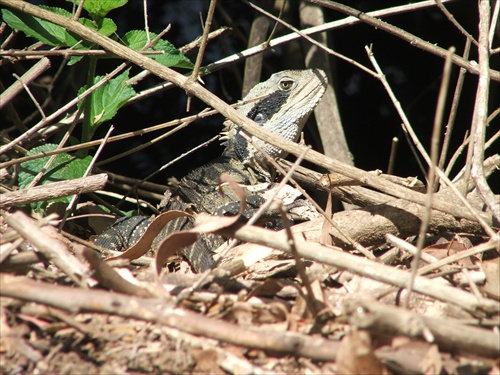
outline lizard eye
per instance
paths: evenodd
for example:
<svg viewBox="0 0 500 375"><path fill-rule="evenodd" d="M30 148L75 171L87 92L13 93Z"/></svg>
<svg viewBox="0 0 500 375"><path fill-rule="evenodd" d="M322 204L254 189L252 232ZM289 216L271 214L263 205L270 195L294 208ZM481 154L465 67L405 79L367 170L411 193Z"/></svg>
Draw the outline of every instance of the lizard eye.
<svg viewBox="0 0 500 375"><path fill-rule="evenodd" d="M283 90L287 91L291 89L294 83L294 81L288 78L284 78L279 82L279 86L281 90Z"/></svg>

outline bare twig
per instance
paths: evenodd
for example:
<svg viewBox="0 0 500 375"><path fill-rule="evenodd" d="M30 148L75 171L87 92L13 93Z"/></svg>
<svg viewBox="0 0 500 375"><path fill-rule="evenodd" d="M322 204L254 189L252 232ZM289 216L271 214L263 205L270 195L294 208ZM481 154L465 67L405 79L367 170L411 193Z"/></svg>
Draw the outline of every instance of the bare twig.
<svg viewBox="0 0 500 375"><path fill-rule="evenodd" d="M377 74L373 71L354 60L343 55L337 52L315 40L306 34L302 32L288 23L284 21L252 3L246 0L241 0L245 3L252 8L257 10L262 13L288 28L298 34L309 42L328 53L354 65L363 71L375 77Z"/></svg>
<svg viewBox="0 0 500 375"><path fill-rule="evenodd" d="M21 211L16 211L15 213L4 216L8 224L22 235L27 240L37 247L39 251L43 253L45 257L51 261L57 266L78 285L84 286L86 282L82 281L83 276L87 275L88 271L87 267L68 251L65 245L56 239L51 237L35 224L34 221Z"/></svg>
<svg viewBox="0 0 500 375"><path fill-rule="evenodd" d="M103 139L101 144L96 152L93 157L91 161L83 175L83 177L87 177L91 172L94 166L95 162L99 157L103 149L106 144L109 137L114 128L115 127L111 126ZM66 208L65 213L63 217L59 226L59 231L63 228L67 219L71 214L75 205L80 194L74 194L71 199L67 207Z"/></svg>
<svg viewBox="0 0 500 375"><path fill-rule="evenodd" d="M298 254L302 257L348 270L356 274L404 288L407 284L410 277L409 273L392 267L380 264L376 262L325 246L315 243L308 242L297 236L295 242ZM477 300L476 296L456 288L436 282L419 276L415 278L413 291L454 304L474 314L480 313L482 311L492 313L500 311L500 307L496 301L485 299ZM260 244L282 250L291 254L290 246L286 234L282 232L274 232L254 226L245 225L219 230L218 234L235 237L243 241ZM203 224L201 220L196 223Z"/></svg>
<svg viewBox="0 0 500 375"><path fill-rule="evenodd" d="M451 139L451 135L453 130L455 119L458 109L458 105L462 92L463 83L465 78L465 72L466 72L464 68L460 68L459 74L455 88L452 105L451 105L449 117L446 126L446 130L444 135L443 144L438 164L438 168L442 170L443 169ZM468 58L471 43L468 38L463 53L464 58ZM449 173L444 173L448 176L449 176Z"/></svg>
<svg viewBox="0 0 500 375"><path fill-rule="evenodd" d="M474 140L469 146L469 153L472 153L472 160L471 173L476 184L478 191L491 211L496 220L500 222L500 201L495 197L486 181L483 168L485 135L488 115L488 103L490 78L489 65L489 43L488 39L490 20L490 3L486 0L479 0L479 66L480 72L479 79L479 83L477 88L471 134Z"/></svg>
<svg viewBox="0 0 500 375"><path fill-rule="evenodd" d="M466 37L467 41L467 43L474 43L477 47L478 43L477 40L462 26L448 10L442 3L441 0L435 0L438 7L444 14L453 25Z"/></svg>
<svg viewBox="0 0 500 375"><path fill-rule="evenodd" d="M0 110L14 97L22 90L25 85L29 85L31 82L37 78L51 66L50 60L47 58L43 58L38 62L19 78L8 88L0 94Z"/></svg>
<svg viewBox="0 0 500 375"><path fill-rule="evenodd" d="M210 3L207 16L204 27L203 33L200 44L196 61L193 70L189 79L192 81L199 81L199 72L203 59L205 50L207 43L210 30L214 14L216 4L217 0L211 0ZM189 111L191 100L191 95L188 94L187 111Z"/></svg>
<svg viewBox="0 0 500 375"><path fill-rule="evenodd" d="M380 30L383 30L404 40L411 44L411 45L441 57L442 59L446 58L447 50L425 41L422 39L402 29L389 24L361 11L340 3L334 1L320 0L306 0L309 2L336 10L354 17L358 18L362 21ZM478 75L479 73L479 69L476 64L466 60L461 57L454 54L452 57L453 63L466 69L471 73ZM489 70L491 78L497 81L500 80L500 71Z"/></svg>
<svg viewBox="0 0 500 375"><path fill-rule="evenodd" d="M441 131L443 114L447 95L452 65L451 56L454 54L455 48L451 47L444 65L443 76L441 83L431 139L431 163L428 174L427 199L424 215L420 227L417 243L417 253L414 255L411 266L411 275L407 287L407 293L403 300L403 306L408 309L414 280L416 276L421 255L430 221L432 201L434 197L435 187L435 179L438 159L440 135Z"/></svg>
<svg viewBox="0 0 500 375"><path fill-rule="evenodd" d="M22 189L7 193L3 193L0 203L0 208L13 207L23 204L28 204L34 202L59 198L75 194L81 194L95 191L103 188L107 181L107 174L100 174L89 177L50 183L40 186L27 189Z"/></svg>
<svg viewBox="0 0 500 375"><path fill-rule="evenodd" d="M398 137L393 137L391 144L391 149L390 154L387 171L387 174L391 175L393 174L396 157L397 152L397 148L399 141Z"/></svg>

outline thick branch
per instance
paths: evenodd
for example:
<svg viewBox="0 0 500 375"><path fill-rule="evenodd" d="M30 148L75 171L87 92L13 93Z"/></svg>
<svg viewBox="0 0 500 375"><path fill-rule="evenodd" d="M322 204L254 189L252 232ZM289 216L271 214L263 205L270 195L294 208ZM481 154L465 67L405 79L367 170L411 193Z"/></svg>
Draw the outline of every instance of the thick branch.
<svg viewBox="0 0 500 375"><path fill-rule="evenodd" d="M163 299L150 299L97 290L89 290L50 285L43 282L35 282L22 277L14 277L0 274L0 280L2 287L0 291L1 295L28 301L35 302L72 312L91 312L112 314L162 324L182 331L223 341L236 345L292 355L299 357L306 357L322 361L334 361L338 343L321 338L312 338L302 334L272 332L268 330L262 330L246 328L174 307Z"/></svg>
<svg viewBox="0 0 500 375"><path fill-rule="evenodd" d="M108 176L104 173L97 175L75 179L51 183L44 185L10 192L2 194L2 198L0 202L0 208L11 207L39 201L44 201L72 195L93 192L103 188L106 184Z"/></svg>

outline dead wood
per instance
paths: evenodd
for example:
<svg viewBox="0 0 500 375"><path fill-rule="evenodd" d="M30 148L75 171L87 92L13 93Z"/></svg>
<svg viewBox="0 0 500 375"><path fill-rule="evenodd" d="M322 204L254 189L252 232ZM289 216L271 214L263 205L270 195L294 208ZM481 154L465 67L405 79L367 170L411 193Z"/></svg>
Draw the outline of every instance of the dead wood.
<svg viewBox="0 0 500 375"><path fill-rule="evenodd" d="M26 189L22 189L2 194L2 198L0 202L0 208L18 206L40 201L45 201L62 197L92 192L102 189L106 185L107 179L107 174L104 173L96 175L70 180L60 181Z"/></svg>
<svg viewBox="0 0 500 375"><path fill-rule="evenodd" d="M34 245L47 259L51 261L63 271L72 280L79 285L83 286L85 284L82 280L85 275L88 275L89 269L74 256L62 242L55 238L56 234L50 235L37 226L34 220L29 217L20 210L12 214L4 215L6 222L28 241Z"/></svg>
<svg viewBox="0 0 500 375"><path fill-rule="evenodd" d="M298 253L301 257L341 268L350 272L389 284L401 288L405 288L410 277L410 273L344 252L339 249L325 246L307 241L298 236L293 240ZM414 291L458 306L474 315L493 314L500 312L500 305L495 301L476 296L472 294L448 285L443 285L435 281L420 276L415 278ZM275 232L251 225L235 225L235 226L218 230L216 233L225 236L234 237L243 241L255 243L281 250L292 255L291 244L285 232ZM209 223L213 218L207 216L197 217L197 224L202 225ZM495 242L490 247L495 248Z"/></svg>
<svg viewBox="0 0 500 375"><path fill-rule="evenodd" d="M26 301L35 302L72 312L89 312L113 314L165 325L183 331L250 348L255 348L277 353L306 357L321 361L334 361L338 343L318 337L311 337L306 335L287 332L283 333L244 327L219 320L210 318L179 308L174 307L172 303L161 299L149 299L97 290L88 290L52 285L42 282L35 282L23 277L15 277L7 275L0 275L2 287L1 295Z"/></svg>
<svg viewBox="0 0 500 375"><path fill-rule="evenodd" d="M439 348L454 353L474 353L496 359L500 351L500 342L498 334L485 329L468 326L457 320L435 318L416 313L400 308L379 303L374 301L358 300L348 301L345 310L349 322L361 329L366 329L373 333L400 335L422 339L438 344Z"/></svg>

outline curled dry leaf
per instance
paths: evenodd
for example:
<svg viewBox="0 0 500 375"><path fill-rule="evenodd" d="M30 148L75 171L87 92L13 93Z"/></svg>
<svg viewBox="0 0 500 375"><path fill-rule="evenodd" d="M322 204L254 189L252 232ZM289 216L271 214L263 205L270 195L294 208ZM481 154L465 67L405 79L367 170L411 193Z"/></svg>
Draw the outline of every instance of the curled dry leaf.
<svg viewBox="0 0 500 375"><path fill-rule="evenodd" d="M150 249L154 239L156 238L166 224L172 220L181 217L192 217L191 215L183 211L172 210L167 212L166 212L159 215L152 221L145 232L135 244L127 250L118 256L106 259L109 260L124 259L133 260L138 258L147 253Z"/></svg>
<svg viewBox="0 0 500 375"><path fill-rule="evenodd" d="M237 216L227 217L214 217L204 214L199 214L196 219L196 226L190 229L172 233L163 240L159 244L155 258L154 266L156 275L159 275L163 265L169 257L177 253L182 249L193 244L198 239L198 234L215 232L223 228L229 227L237 222L244 211L246 206L245 201L245 194L243 190L233 179L223 174L220 178L219 189L222 183L227 183L235 193L240 202L240 208ZM220 189L221 195L222 190Z"/></svg>

